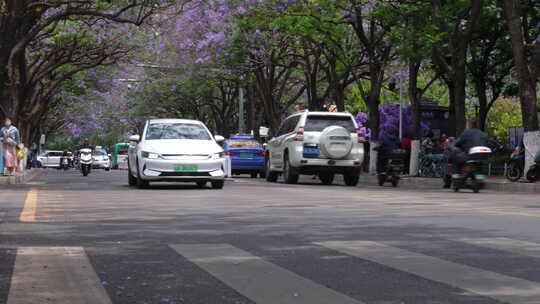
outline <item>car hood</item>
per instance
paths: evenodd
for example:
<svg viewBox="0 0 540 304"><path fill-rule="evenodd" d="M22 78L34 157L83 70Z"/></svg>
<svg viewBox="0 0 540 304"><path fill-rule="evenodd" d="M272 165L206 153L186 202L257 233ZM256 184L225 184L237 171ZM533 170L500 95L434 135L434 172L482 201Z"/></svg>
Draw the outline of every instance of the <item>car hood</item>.
<svg viewBox="0 0 540 304"><path fill-rule="evenodd" d="M153 140L149 141L145 141L142 146L141 149L146 152L151 152L155 153L171 155L188 154L192 155L195 154L209 154L222 152L223 150L215 141L211 140Z"/></svg>

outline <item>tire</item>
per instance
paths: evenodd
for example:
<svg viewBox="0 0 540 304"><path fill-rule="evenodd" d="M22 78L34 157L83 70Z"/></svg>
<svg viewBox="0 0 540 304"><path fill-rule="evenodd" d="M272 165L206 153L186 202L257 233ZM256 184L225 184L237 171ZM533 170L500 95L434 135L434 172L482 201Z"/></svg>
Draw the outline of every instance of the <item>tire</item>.
<svg viewBox="0 0 540 304"><path fill-rule="evenodd" d="M511 165L506 174L506 178L511 181L514 182L518 181L522 176L523 174L522 170L518 167L514 165Z"/></svg>
<svg viewBox="0 0 540 304"><path fill-rule="evenodd" d="M257 178L258 174L257 172L254 172L250 173L251 178Z"/></svg>
<svg viewBox="0 0 540 304"><path fill-rule="evenodd" d="M326 128L321 132L319 140L319 146L321 153L331 159L341 159L347 156L351 151L353 147L353 143L350 137L350 132L343 127L334 125ZM339 147L344 147L342 148L335 148L339 146L335 145L335 143L340 143Z"/></svg>
<svg viewBox="0 0 540 304"><path fill-rule="evenodd" d="M283 172L283 177L286 184L296 184L298 183L299 175L294 172L295 170L290 164L290 162L288 158L288 155L285 155L284 161Z"/></svg>
<svg viewBox="0 0 540 304"><path fill-rule="evenodd" d="M445 175L447 176L443 177L443 183L444 181L443 188L446 189L450 189L452 184L452 179L450 175Z"/></svg>
<svg viewBox="0 0 540 304"><path fill-rule="evenodd" d="M324 185L331 185L333 182L334 178L334 174L332 173L324 173L319 175L319 178Z"/></svg>
<svg viewBox="0 0 540 304"><path fill-rule="evenodd" d="M131 186L135 186L137 183L137 179L133 176L131 172L131 168L128 162L128 185Z"/></svg>
<svg viewBox="0 0 540 304"><path fill-rule="evenodd" d="M264 171L260 171L262 172L259 172L259 177L264 179L266 177L266 173Z"/></svg>
<svg viewBox="0 0 540 304"><path fill-rule="evenodd" d="M383 186L385 184L386 180L386 175L384 174L380 174L376 177L378 177L378 184L379 186Z"/></svg>
<svg viewBox="0 0 540 304"><path fill-rule="evenodd" d="M198 188L205 188L207 184L207 181L200 181L196 182Z"/></svg>
<svg viewBox="0 0 540 304"><path fill-rule="evenodd" d="M344 175L344 181L346 186L357 186L359 181L360 176L360 172L355 170L351 170L353 171L346 172Z"/></svg>
<svg viewBox="0 0 540 304"><path fill-rule="evenodd" d="M149 187L149 182L142 179L140 175L140 169L139 171L138 160L137 163L137 173L136 184L137 188L141 189L145 189Z"/></svg>
<svg viewBox="0 0 540 304"><path fill-rule="evenodd" d="M479 184L475 184L473 187L473 189L472 189L474 193L478 193L480 192L480 188L481 188Z"/></svg>
<svg viewBox="0 0 540 304"><path fill-rule="evenodd" d="M279 176L277 172L271 171L270 160L269 156L268 158L267 156L265 164L266 180L269 182L276 182Z"/></svg>
<svg viewBox="0 0 540 304"><path fill-rule="evenodd" d="M213 189L222 189L224 186L224 180L219 180L217 181L211 181L211 185Z"/></svg>
<svg viewBox="0 0 540 304"><path fill-rule="evenodd" d="M537 181L539 177L538 174L539 169L535 166L532 166L527 172L526 177L529 182L533 183Z"/></svg>
<svg viewBox="0 0 540 304"><path fill-rule="evenodd" d="M454 192L459 192L460 190L460 188L455 186L454 189L453 187Z"/></svg>
<svg viewBox="0 0 540 304"><path fill-rule="evenodd" d="M105 171L110 171L112 169L110 168L105 168Z"/></svg>
<svg viewBox="0 0 540 304"><path fill-rule="evenodd" d="M393 187L397 187L399 184L399 178L397 177L393 177L391 183Z"/></svg>

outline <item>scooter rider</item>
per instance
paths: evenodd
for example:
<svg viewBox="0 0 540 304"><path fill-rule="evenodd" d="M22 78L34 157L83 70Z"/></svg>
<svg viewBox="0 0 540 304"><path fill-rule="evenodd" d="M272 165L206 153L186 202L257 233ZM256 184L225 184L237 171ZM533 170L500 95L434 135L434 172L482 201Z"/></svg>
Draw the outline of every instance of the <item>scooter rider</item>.
<svg viewBox="0 0 540 304"><path fill-rule="evenodd" d="M463 166L468 159L468 154L470 149L474 147L483 146L488 146L488 140L487 136L484 132L477 128L478 124L476 120L473 120L471 124L472 128L465 130L463 134L458 138L454 144L454 147L457 148L454 155L453 159L455 164L456 173L461 175L461 170Z"/></svg>

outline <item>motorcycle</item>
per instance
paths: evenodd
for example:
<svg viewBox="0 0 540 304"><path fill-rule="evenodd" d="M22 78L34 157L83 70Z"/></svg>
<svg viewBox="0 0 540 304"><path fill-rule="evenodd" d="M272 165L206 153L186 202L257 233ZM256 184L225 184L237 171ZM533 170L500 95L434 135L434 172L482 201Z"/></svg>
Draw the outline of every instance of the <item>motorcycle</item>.
<svg viewBox="0 0 540 304"><path fill-rule="evenodd" d="M390 182L393 187L397 187L399 183L401 173L404 171L405 163L405 157L407 154L406 150L398 149L393 151L392 155L390 157L387 161L385 170L378 174L378 182L379 186L383 186L386 182Z"/></svg>
<svg viewBox="0 0 540 304"><path fill-rule="evenodd" d="M525 158L525 156L523 152L520 148L515 148L517 149L513 151L511 155L511 159L508 168L507 166L506 177L507 179L514 182L517 181L523 176L525 164L524 166Z"/></svg>
<svg viewBox="0 0 540 304"><path fill-rule="evenodd" d="M538 152L535 157L535 163L531 166L527 172L526 177L529 182L535 182L539 180L540 178L540 152Z"/></svg>
<svg viewBox="0 0 540 304"><path fill-rule="evenodd" d="M484 181L486 176L481 173L483 166L492 152L490 148L482 146L478 146L470 149L467 155L467 159L462 167L460 172L452 175L452 182L454 191L458 192L462 189L471 189L475 193L479 193L484 186Z"/></svg>
<svg viewBox="0 0 540 304"><path fill-rule="evenodd" d="M86 149L81 149L80 152L79 165L83 176L88 176L91 170L93 161L92 153L91 149L84 148Z"/></svg>

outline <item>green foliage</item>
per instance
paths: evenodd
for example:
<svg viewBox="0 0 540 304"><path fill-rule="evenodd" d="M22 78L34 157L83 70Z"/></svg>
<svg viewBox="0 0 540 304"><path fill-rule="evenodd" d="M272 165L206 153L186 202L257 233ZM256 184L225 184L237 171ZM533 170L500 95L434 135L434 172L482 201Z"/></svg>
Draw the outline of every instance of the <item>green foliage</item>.
<svg viewBox="0 0 540 304"><path fill-rule="evenodd" d="M501 142L507 142L508 134L508 129L511 127L515 127L522 126L522 122L521 107L519 102L508 99L499 99L494 105L488 115L486 127L487 133L493 138Z"/></svg>

